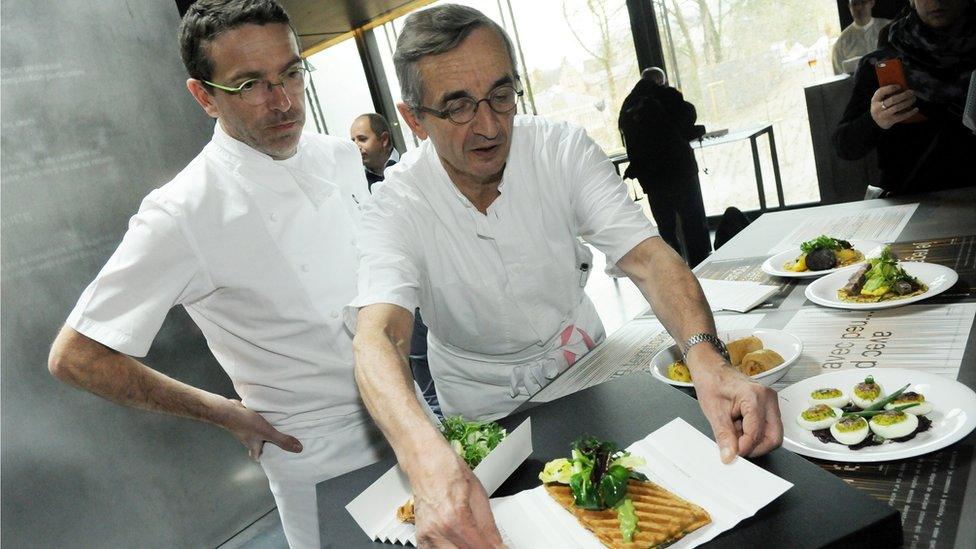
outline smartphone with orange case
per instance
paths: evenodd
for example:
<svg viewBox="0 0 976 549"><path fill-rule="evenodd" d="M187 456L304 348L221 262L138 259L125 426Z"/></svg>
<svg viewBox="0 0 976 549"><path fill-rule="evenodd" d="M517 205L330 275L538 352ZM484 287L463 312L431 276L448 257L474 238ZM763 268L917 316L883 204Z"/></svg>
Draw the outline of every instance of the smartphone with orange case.
<svg viewBox="0 0 976 549"><path fill-rule="evenodd" d="M901 60L897 58L882 60L876 64L875 68L880 87L891 85L899 85L902 91L907 90L908 86ZM905 123L917 123L927 120L920 112L903 121Z"/></svg>

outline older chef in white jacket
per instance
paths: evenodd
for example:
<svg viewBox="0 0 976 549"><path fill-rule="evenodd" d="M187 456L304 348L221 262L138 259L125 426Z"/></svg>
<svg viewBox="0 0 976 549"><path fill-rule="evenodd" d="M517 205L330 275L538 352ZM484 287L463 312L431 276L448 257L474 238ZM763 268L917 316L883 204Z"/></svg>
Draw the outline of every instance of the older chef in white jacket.
<svg viewBox="0 0 976 549"><path fill-rule="evenodd" d="M672 335L683 344L705 414L711 422L725 459L768 452L781 443L782 431L775 394L728 367L701 289L687 266L658 236L632 201L605 154L581 129L532 117L514 117L520 86L514 67L511 44L500 27L475 9L448 4L410 15L402 30L394 58L404 100L399 111L424 144L388 171L386 181L363 210L359 295L347 311L356 323L356 376L366 405L391 444L411 482L417 506L418 542L441 546L500 545L483 488L428 421L413 394L407 356L413 309L419 304L429 328L429 363L443 411L474 417L497 417L510 411L604 337L602 326L583 290L591 258L578 238L593 244L634 280Z"/></svg>
<svg viewBox="0 0 976 549"><path fill-rule="evenodd" d="M359 218L358 204L368 193L358 150L349 140L303 133L306 69L285 12L271 0L251 2L204 0L195 3L184 18L181 36L189 90L208 114L217 119L212 139L180 174L146 197L117 250L81 297L53 346L49 367L57 377L121 404L184 416L222 426L239 439L260 462L269 478L289 544L293 547L318 547L320 538L314 484L379 459L388 448L362 406L353 377L352 339L341 319L340 310L355 295L357 255L354 230ZM145 356L169 309L181 304L201 329L215 357L228 374L243 403L197 389L167 377L130 358Z"/></svg>

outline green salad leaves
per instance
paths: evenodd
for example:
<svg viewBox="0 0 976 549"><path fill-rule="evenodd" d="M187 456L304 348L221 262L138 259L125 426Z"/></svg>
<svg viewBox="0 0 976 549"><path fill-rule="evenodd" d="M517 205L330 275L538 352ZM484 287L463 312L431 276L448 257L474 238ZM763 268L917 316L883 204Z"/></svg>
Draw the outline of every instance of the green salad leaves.
<svg viewBox="0 0 976 549"><path fill-rule="evenodd" d="M464 420L462 416L447 417L442 423L442 432L453 448L464 460L472 470L507 436L507 431L495 422L469 422Z"/></svg>
<svg viewBox="0 0 976 549"><path fill-rule="evenodd" d="M816 249L821 248L836 250L850 248L853 246L847 241L836 239L825 235L821 235L816 238L805 242L800 245L800 248L803 253L809 253Z"/></svg>
<svg viewBox="0 0 976 549"><path fill-rule="evenodd" d="M585 436L572 443L571 459L560 458L547 463L539 477L544 483L553 483L568 484L574 499L574 505L583 509L602 510L613 508L617 511L622 535L627 542L631 541L637 529L637 518L632 501L626 497L628 480L646 481L648 477L632 469L644 465L645 459L630 454L625 451L619 451L614 443L600 441L594 437Z"/></svg>
<svg viewBox="0 0 976 549"><path fill-rule="evenodd" d="M903 281L907 282L913 285L918 285L918 281L913 277L905 272L903 268L898 265L897 259L888 246L885 246L878 257L869 259L871 267L869 271L865 274L866 278L862 291L864 293L876 292L883 288L889 288L893 286L898 282Z"/></svg>

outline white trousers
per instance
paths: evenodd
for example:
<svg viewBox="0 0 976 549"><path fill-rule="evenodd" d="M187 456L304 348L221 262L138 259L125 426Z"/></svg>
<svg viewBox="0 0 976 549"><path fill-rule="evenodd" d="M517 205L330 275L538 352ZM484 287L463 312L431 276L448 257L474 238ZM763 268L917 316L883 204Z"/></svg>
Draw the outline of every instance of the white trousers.
<svg viewBox="0 0 976 549"><path fill-rule="evenodd" d="M260 462L269 480L270 487L275 499L287 541L291 549L308 549L320 547L320 534L316 490L317 483L378 461L392 454L381 434L370 421L324 436L312 438L298 437L303 446L303 451L297 454L284 451L274 444L265 443Z"/></svg>

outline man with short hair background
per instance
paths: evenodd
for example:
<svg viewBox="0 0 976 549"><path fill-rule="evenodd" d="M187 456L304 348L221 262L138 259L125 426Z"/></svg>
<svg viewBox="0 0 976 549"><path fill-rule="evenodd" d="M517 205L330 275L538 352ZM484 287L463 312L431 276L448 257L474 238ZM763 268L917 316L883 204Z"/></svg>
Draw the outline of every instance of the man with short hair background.
<svg viewBox="0 0 976 549"><path fill-rule="evenodd" d="M875 0L849 0L848 6L854 21L843 30L834 45L831 56L834 74L852 73L856 69L857 63L853 61L878 49L878 39L881 29L892 20L872 17L872 10L875 4Z"/></svg>
<svg viewBox="0 0 976 549"><path fill-rule="evenodd" d="M642 77L622 103L618 126L624 135L629 164L624 174L624 178L637 178L646 196L660 235L673 249L684 256L690 266L694 267L706 259L712 248L695 157L689 141L702 135L701 126L695 126L697 112L694 106L685 100L680 91L668 85L664 71L658 67L650 67L642 71Z"/></svg>
<svg viewBox="0 0 976 549"><path fill-rule="evenodd" d="M179 175L146 197L118 248L81 297L50 350L49 369L57 378L120 404L200 420L224 428L241 441L267 474L289 545L299 548L320 546L315 483L379 460L388 449L362 405L353 377L352 342L340 316L341 307L354 297L358 259L354 241L360 203L369 197L356 148L346 140L317 134L302 134L307 69L287 14L274 0L199 0L186 11L180 32L181 54L189 75L186 87L207 114L217 120L212 140ZM203 333L212 352L227 373L242 401L207 392L166 376L132 358L145 356L169 309L181 304Z"/></svg>
<svg viewBox="0 0 976 549"><path fill-rule="evenodd" d="M510 40L500 26L475 9L448 3L410 15L401 30L394 59L404 101L397 108L423 144L386 173L387 180L364 207L358 296L347 309L347 322L355 328L356 377L366 406L393 447L415 495L417 542L434 546L501 546L484 488L430 422L414 395L407 358L413 310L419 303L428 325L428 356L444 415L463 414L470 418L495 418L509 413L604 338L603 326L584 289L593 256L579 239L592 243L635 282L671 334L683 345L704 413L713 427L723 460L764 454L782 443L782 428L775 393L729 367L703 292L685 262L662 240L634 202L604 152L579 127L514 114L521 89Z"/></svg>
<svg viewBox="0 0 976 549"><path fill-rule="evenodd" d="M388 122L382 115L375 113L366 113L356 118L350 129L350 137L359 149L365 169L368 185L371 191L374 183L384 179L384 170L388 167L394 165L399 159L399 153L394 147Z"/></svg>

